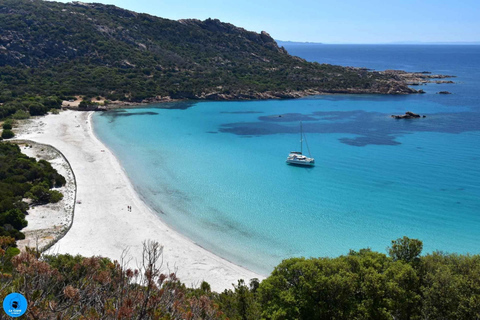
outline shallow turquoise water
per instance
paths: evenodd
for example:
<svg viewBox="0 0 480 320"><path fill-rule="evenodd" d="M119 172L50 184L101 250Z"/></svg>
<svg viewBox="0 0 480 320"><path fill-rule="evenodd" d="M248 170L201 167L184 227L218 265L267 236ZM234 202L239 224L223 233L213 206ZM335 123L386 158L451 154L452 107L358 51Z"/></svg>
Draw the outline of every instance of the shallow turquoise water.
<svg viewBox="0 0 480 320"><path fill-rule="evenodd" d="M391 240L405 235L423 240L426 252L437 250L465 253L480 253L480 150L480 127L476 92L469 90L463 95L446 96L443 100L433 93L439 87L424 87L430 94L418 96L327 96L277 101L178 103L171 110L154 107L98 113L93 118L96 133L117 155L137 190L147 203L159 213L160 218L204 247L236 263L267 274L284 258L295 256L335 256L347 253L349 249L370 248L384 252ZM314 169L287 166L284 161L290 150L298 149L299 120L302 120L312 154L318 163ZM403 113L408 110L427 115L427 118L410 121L396 121L388 116L394 113ZM462 85L449 86L450 92Z"/></svg>

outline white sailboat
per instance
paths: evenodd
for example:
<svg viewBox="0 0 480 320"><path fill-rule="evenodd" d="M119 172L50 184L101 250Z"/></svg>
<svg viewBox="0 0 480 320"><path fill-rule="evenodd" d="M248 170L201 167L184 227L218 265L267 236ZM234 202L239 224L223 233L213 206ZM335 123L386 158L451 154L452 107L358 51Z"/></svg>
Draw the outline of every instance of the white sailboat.
<svg viewBox="0 0 480 320"><path fill-rule="evenodd" d="M307 146L309 157L306 157L303 153L303 141L305 136L303 132L302 122L300 122L300 147L301 145L300 151L291 151L286 161L287 164L303 166L314 166L315 162L314 158L311 157L307 142L305 137L305 142Z"/></svg>

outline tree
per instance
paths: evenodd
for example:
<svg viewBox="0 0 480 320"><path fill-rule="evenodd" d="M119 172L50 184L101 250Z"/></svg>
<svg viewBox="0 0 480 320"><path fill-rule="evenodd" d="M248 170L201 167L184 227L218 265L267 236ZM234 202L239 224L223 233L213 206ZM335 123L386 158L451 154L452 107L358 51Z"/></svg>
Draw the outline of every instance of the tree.
<svg viewBox="0 0 480 320"><path fill-rule="evenodd" d="M26 197L30 198L35 201L41 203L48 203L50 200L50 195L48 183L44 182L43 183L33 186L28 193L25 194Z"/></svg>
<svg viewBox="0 0 480 320"><path fill-rule="evenodd" d="M21 120L23 119L27 119L31 116L30 115L27 111L20 109L18 109L12 116L13 119Z"/></svg>
<svg viewBox="0 0 480 320"><path fill-rule="evenodd" d="M9 139L14 137L15 135L12 130L4 129L1 136L4 139Z"/></svg>
<svg viewBox="0 0 480 320"><path fill-rule="evenodd" d="M229 319L236 320L246 320L261 319L261 306L258 298L255 292L248 287L243 279L238 280L237 286L233 284L233 290L226 290L216 297L216 301L219 305L221 309Z"/></svg>
<svg viewBox="0 0 480 320"><path fill-rule="evenodd" d="M63 194L60 192L56 190L50 190L49 193L49 202L52 203L56 203L63 199Z"/></svg>
<svg viewBox="0 0 480 320"><path fill-rule="evenodd" d="M43 105L50 109L50 108L59 109L61 108L62 100L59 98L55 96L50 96L43 98Z"/></svg>
<svg viewBox="0 0 480 320"><path fill-rule="evenodd" d="M368 283L360 283L356 280L361 276L357 273L373 273L375 269L362 266L362 260L374 266L382 264L368 262L370 258L363 256L363 253L359 253L355 256L340 257L335 259L323 258L314 259L296 258L286 259L275 268L270 277L262 281L258 290L260 302L262 303L262 317L268 319L349 319L358 316L358 303L368 299L369 291ZM366 275L366 277L373 278L373 276ZM377 256L372 258L376 260Z"/></svg>
<svg viewBox="0 0 480 320"><path fill-rule="evenodd" d="M414 319L420 315L420 310L422 302L422 298L420 288L420 280L421 278L418 271L411 266L413 265L401 261L397 261L392 263L386 271L387 280L387 287L386 294L390 313L394 319Z"/></svg>
<svg viewBox="0 0 480 320"><path fill-rule="evenodd" d="M388 248L388 252L390 257L395 261L404 261L408 263L415 262L413 261L418 261L423 248L423 244L422 241L415 239L411 239L405 236L403 238L399 238L396 240L392 240L392 246Z"/></svg>
<svg viewBox="0 0 480 320"><path fill-rule="evenodd" d="M27 104L30 115L35 116L40 115L44 115L48 113L49 108L38 102L31 102Z"/></svg>
<svg viewBox="0 0 480 320"><path fill-rule="evenodd" d="M255 294L251 291L250 291L248 287L245 283L243 279L242 280L238 280L238 284L234 288L237 299L236 303L237 307L237 311L239 315L241 320L260 319L260 307L258 303L255 298Z"/></svg>
<svg viewBox="0 0 480 320"><path fill-rule="evenodd" d="M27 226L28 222L25 220L25 215L21 210L17 209L12 209L5 212L0 213L0 225L4 226L8 224L9 225L18 230L19 230Z"/></svg>

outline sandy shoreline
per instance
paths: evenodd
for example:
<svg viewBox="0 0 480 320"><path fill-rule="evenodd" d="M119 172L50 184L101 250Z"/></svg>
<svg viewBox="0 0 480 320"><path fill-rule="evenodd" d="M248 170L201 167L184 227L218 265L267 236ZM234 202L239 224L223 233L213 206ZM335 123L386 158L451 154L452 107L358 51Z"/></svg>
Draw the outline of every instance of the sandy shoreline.
<svg viewBox="0 0 480 320"><path fill-rule="evenodd" d="M232 284L236 284L238 279L264 278L263 276L236 265L202 248L164 224L140 198L134 189L117 159L102 142L95 137L90 119L92 112L79 112L67 110L57 115L50 115L32 120L23 131L18 133L16 138L32 140L37 142L51 145L61 151L69 161L75 174L77 183L77 201L74 221L71 229L57 244L52 247L51 252L78 254L86 256L98 255L118 260L127 247L131 258L130 267L136 267L141 257L142 241L147 240L155 240L164 246L164 270L177 270L177 276L188 286L197 286L204 280L210 283L212 290L217 291L232 288ZM127 210L127 205L132 207L131 212Z"/></svg>

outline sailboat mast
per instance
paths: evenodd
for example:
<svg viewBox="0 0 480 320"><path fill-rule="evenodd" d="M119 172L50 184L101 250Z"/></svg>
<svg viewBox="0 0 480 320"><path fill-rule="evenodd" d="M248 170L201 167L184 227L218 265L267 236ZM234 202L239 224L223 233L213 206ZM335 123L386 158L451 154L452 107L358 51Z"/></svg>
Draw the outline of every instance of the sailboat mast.
<svg viewBox="0 0 480 320"><path fill-rule="evenodd" d="M302 122L300 120L300 135L301 149L301 153L303 156L303 131Z"/></svg>

